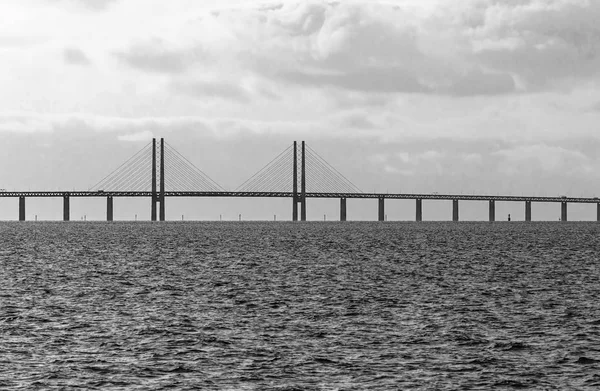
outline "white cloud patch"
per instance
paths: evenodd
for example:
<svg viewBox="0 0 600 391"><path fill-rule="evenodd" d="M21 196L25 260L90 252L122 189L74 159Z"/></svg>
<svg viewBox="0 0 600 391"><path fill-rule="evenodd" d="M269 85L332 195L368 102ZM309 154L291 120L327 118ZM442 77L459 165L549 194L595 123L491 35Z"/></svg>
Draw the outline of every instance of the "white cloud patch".
<svg viewBox="0 0 600 391"><path fill-rule="evenodd" d="M21 133L52 132L53 130L52 123L37 116L21 115L15 114L17 115L8 115L0 116L0 132Z"/></svg>
<svg viewBox="0 0 600 391"><path fill-rule="evenodd" d="M501 150L494 153L494 155L504 158L501 167L502 171L510 175L522 175L526 173L542 172L551 173L561 172L568 175L577 175L588 174L600 166L599 161L594 161L580 151L567 149L559 146L554 146L542 144L519 146L514 148Z"/></svg>
<svg viewBox="0 0 600 391"><path fill-rule="evenodd" d="M212 66L251 70L266 78L313 88L327 86L359 92L417 93L459 96L498 95L551 88L558 83L596 78L600 72L599 37L600 3L568 0L499 2L494 0L467 0L458 4L440 3L438 14L415 13L413 9L400 3L394 6L374 3L340 3L312 0L286 2L279 6L216 12L189 19L179 33L164 41L159 38L149 42L135 42L118 55L131 66L144 70L178 73L203 72Z"/></svg>
<svg viewBox="0 0 600 391"><path fill-rule="evenodd" d="M43 0L53 4L64 4L71 5L82 8L90 10L98 10L98 11L107 9L111 4L116 2L119 0Z"/></svg>
<svg viewBox="0 0 600 391"><path fill-rule="evenodd" d="M77 48L66 48L63 53L65 62L72 65L90 65L91 61L83 51Z"/></svg>
<svg viewBox="0 0 600 391"><path fill-rule="evenodd" d="M152 132L150 131L143 131L135 133L130 133L118 136L118 140L123 141L135 142L140 141L151 140L154 136Z"/></svg>

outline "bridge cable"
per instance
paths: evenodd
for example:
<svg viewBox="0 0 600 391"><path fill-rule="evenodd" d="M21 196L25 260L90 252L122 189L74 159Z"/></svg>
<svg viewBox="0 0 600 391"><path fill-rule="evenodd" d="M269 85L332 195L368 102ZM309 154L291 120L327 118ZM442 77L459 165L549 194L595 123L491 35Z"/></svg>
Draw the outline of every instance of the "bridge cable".
<svg viewBox="0 0 600 391"><path fill-rule="evenodd" d="M166 149L166 153L165 166L174 168L173 172L165 179L166 186L175 186L169 190L191 191L222 191L222 188L219 188L214 185L214 181L210 181L210 178L196 171L170 149Z"/></svg>
<svg viewBox="0 0 600 391"><path fill-rule="evenodd" d="M134 163L140 159L143 155L143 153L147 151L151 143L148 143L128 159L107 175L88 189L89 190L96 189L100 189L101 185L110 184L114 179L116 177L120 176L126 169L130 164Z"/></svg>
<svg viewBox="0 0 600 391"><path fill-rule="evenodd" d="M266 191L274 189L278 189L274 186L280 181L282 175L289 176L284 174L290 164L284 156L276 163L271 165L267 171L266 169L262 175L258 178L250 185L246 187L246 191L259 190Z"/></svg>
<svg viewBox="0 0 600 391"><path fill-rule="evenodd" d="M167 149L174 153L173 157L179 160L189 169L188 173L191 175L192 173L203 180L206 184L206 186L217 191L225 191L225 189L204 172L200 169L168 143L165 143Z"/></svg>
<svg viewBox="0 0 600 391"><path fill-rule="evenodd" d="M314 159L316 166L320 168L322 174L326 174L330 180L336 182L338 186L342 186L346 191L358 193L362 192L361 190L342 174L334 167L330 164L308 145L306 145L307 153L309 157L309 161Z"/></svg>
<svg viewBox="0 0 600 391"><path fill-rule="evenodd" d="M252 181L258 176L263 174L263 170L264 171L268 168L276 161L280 159L282 155L283 155L290 150L291 150L292 146L289 146L273 159L259 170L253 175L235 189L237 191L242 188L247 184Z"/></svg>

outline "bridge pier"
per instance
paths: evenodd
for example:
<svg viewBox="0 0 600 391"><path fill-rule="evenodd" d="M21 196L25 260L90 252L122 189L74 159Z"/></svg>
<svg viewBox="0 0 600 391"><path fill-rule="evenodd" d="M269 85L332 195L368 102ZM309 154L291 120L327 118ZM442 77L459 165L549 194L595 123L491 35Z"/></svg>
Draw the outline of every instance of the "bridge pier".
<svg viewBox="0 0 600 391"><path fill-rule="evenodd" d="M454 199L453 202L453 220L451 220L455 222L459 221L459 201L456 199Z"/></svg>
<svg viewBox="0 0 600 391"><path fill-rule="evenodd" d="M70 198L68 194L65 194L63 197L63 221L69 221L70 219Z"/></svg>
<svg viewBox="0 0 600 391"><path fill-rule="evenodd" d="M301 221L306 221L306 211L307 213L306 206L306 198L305 196L301 196L300 203L300 210L301 208L300 217Z"/></svg>
<svg viewBox="0 0 600 391"><path fill-rule="evenodd" d="M25 205L25 198L24 196L20 196L19 199L19 221L25 221L26 210Z"/></svg>
<svg viewBox="0 0 600 391"><path fill-rule="evenodd" d="M385 199L382 197L381 196L378 200L378 221L384 221L385 219Z"/></svg>
<svg viewBox="0 0 600 391"><path fill-rule="evenodd" d="M600 203L597 203L597 221L600 222Z"/></svg>
<svg viewBox="0 0 600 391"><path fill-rule="evenodd" d="M566 201L562 201L564 202L561 202L561 221L565 221L564 222L568 221L567 205L568 205Z"/></svg>
<svg viewBox="0 0 600 391"><path fill-rule="evenodd" d="M532 202L530 201L525 201L525 221L530 222L532 221Z"/></svg>
<svg viewBox="0 0 600 391"><path fill-rule="evenodd" d="M495 220L495 200L489 200L489 220L490 222L494 222Z"/></svg>
<svg viewBox="0 0 600 391"><path fill-rule="evenodd" d="M108 196L107 199L107 221L113 221L113 196Z"/></svg>
<svg viewBox="0 0 600 391"><path fill-rule="evenodd" d="M294 196L292 200L292 221L298 221L298 208L297 203L298 205L298 201L296 196Z"/></svg>
<svg viewBox="0 0 600 391"><path fill-rule="evenodd" d="M422 220L422 199L416 199L416 220L417 222L421 222Z"/></svg>
<svg viewBox="0 0 600 391"><path fill-rule="evenodd" d="M347 221L347 202L346 204L347 199L345 198L340 198L340 221Z"/></svg>

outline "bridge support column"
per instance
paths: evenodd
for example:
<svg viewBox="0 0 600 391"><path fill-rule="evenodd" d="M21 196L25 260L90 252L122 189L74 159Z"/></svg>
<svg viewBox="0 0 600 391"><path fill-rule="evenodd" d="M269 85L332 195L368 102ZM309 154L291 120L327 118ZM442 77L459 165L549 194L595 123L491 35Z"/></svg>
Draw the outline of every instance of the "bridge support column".
<svg viewBox="0 0 600 391"><path fill-rule="evenodd" d="M25 198L24 196L20 196L19 199L19 221L25 221L26 208L25 207Z"/></svg>
<svg viewBox="0 0 600 391"><path fill-rule="evenodd" d="M301 216L301 221L306 221L306 197L304 196L302 196L300 200Z"/></svg>
<svg viewBox="0 0 600 391"><path fill-rule="evenodd" d="M113 198L112 196L108 196L107 199L107 221L113 221Z"/></svg>
<svg viewBox="0 0 600 391"><path fill-rule="evenodd" d="M597 206L597 221L600 222L600 203L598 203Z"/></svg>
<svg viewBox="0 0 600 391"><path fill-rule="evenodd" d="M385 199L382 197L378 199L378 221L384 221L385 219Z"/></svg>
<svg viewBox="0 0 600 391"><path fill-rule="evenodd" d="M340 198L340 221L347 221L347 202L346 204L347 199L345 198Z"/></svg>
<svg viewBox="0 0 600 391"><path fill-rule="evenodd" d="M532 202L530 201L526 201L525 204L525 221L530 222L532 221Z"/></svg>
<svg viewBox="0 0 600 391"><path fill-rule="evenodd" d="M422 220L422 199L416 199L416 220L417 222L421 222Z"/></svg>
<svg viewBox="0 0 600 391"><path fill-rule="evenodd" d="M567 205L568 205L566 201L562 201L564 202L561 202L561 221L565 221L564 222L568 221Z"/></svg>
<svg viewBox="0 0 600 391"><path fill-rule="evenodd" d="M453 215L452 221L456 222L459 221L459 202L456 198L454 201L453 199L453 212L452 217Z"/></svg>
<svg viewBox="0 0 600 391"><path fill-rule="evenodd" d="M69 195L64 195L63 198L63 221L69 221L70 219L70 199Z"/></svg>
<svg viewBox="0 0 600 391"><path fill-rule="evenodd" d="M495 220L495 200L489 200L489 220L490 222L494 222Z"/></svg>
<svg viewBox="0 0 600 391"><path fill-rule="evenodd" d="M293 197L292 204L292 221L298 221L298 202L297 197Z"/></svg>

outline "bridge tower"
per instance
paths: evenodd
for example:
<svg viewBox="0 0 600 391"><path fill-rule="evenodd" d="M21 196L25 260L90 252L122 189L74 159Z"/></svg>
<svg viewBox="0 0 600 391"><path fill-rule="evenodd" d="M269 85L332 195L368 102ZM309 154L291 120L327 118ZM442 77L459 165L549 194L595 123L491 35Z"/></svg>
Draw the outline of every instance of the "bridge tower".
<svg viewBox="0 0 600 391"><path fill-rule="evenodd" d="M157 203L159 203L158 212L158 220L165 221L165 161L164 138L160 138L160 165L159 170L160 176L159 189L157 193L157 166L156 139L152 138L152 152L151 193L152 191L151 200L151 221L157 221Z"/></svg>
<svg viewBox="0 0 600 391"><path fill-rule="evenodd" d="M298 221L298 204L300 204L300 221L306 221L306 165L305 142L301 141L301 160L300 164L301 168L301 175L300 192L298 192L298 153L297 142L294 140L293 149L293 179L292 184L293 188L292 190L293 194L292 201L292 221Z"/></svg>
<svg viewBox="0 0 600 391"><path fill-rule="evenodd" d="M151 171L151 212L151 221L157 221L157 208L156 179L157 181L156 174L156 140L154 137L152 140L152 159L151 166L152 164Z"/></svg>
<svg viewBox="0 0 600 391"><path fill-rule="evenodd" d="M164 138L161 138L160 143L160 177L159 200L160 204L159 217L160 221L165 221L165 159L164 142Z"/></svg>
<svg viewBox="0 0 600 391"><path fill-rule="evenodd" d="M298 210L297 206L298 202L298 189L297 160L297 143L298 142L294 141L293 146L293 186L292 209L292 221L298 221Z"/></svg>

